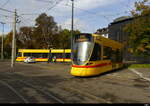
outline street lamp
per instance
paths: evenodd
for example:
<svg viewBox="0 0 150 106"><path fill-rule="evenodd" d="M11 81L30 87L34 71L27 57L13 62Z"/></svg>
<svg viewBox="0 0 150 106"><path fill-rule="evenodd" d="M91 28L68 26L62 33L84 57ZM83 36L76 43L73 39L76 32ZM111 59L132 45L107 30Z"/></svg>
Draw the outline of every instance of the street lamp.
<svg viewBox="0 0 150 106"><path fill-rule="evenodd" d="M4 50L4 25L5 23L4 22L0 22L1 23L3 28L2 31L2 38L1 51L1 60L5 59L4 58L4 54L3 56L4 52L3 54Z"/></svg>

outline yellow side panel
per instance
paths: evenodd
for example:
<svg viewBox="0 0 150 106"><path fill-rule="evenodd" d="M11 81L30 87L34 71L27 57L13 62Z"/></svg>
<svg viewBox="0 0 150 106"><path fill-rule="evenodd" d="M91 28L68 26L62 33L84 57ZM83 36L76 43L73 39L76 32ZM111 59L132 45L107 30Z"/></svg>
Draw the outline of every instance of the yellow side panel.
<svg viewBox="0 0 150 106"><path fill-rule="evenodd" d="M65 53L71 53L71 49L65 49Z"/></svg>
<svg viewBox="0 0 150 106"><path fill-rule="evenodd" d="M63 62L65 60L63 59L56 59L56 62Z"/></svg>
<svg viewBox="0 0 150 106"><path fill-rule="evenodd" d="M71 59L64 59L65 62L71 62Z"/></svg>
<svg viewBox="0 0 150 106"><path fill-rule="evenodd" d="M109 65L97 67L86 68L84 67L85 68L76 67L72 67L71 71L71 75L76 76L93 76L98 75L105 72L113 70L112 69L112 65L110 64ZM90 62L88 62L93 64L90 66L95 65L101 64L110 63L110 61L111 60L102 60L104 61Z"/></svg>
<svg viewBox="0 0 150 106"><path fill-rule="evenodd" d="M51 53L64 53L64 49L53 49L52 48Z"/></svg>
<svg viewBox="0 0 150 106"><path fill-rule="evenodd" d="M76 76L93 76L98 75L105 72L110 71L112 70L112 66L111 65L109 66L100 67L94 68L78 68L72 67L71 71L71 75Z"/></svg>
<svg viewBox="0 0 150 106"><path fill-rule="evenodd" d="M123 64L121 64L117 63L115 69L119 69L119 68L123 67Z"/></svg>
<svg viewBox="0 0 150 106"><path fill-rule="evenodd" d="M25 57L17 57L16 60L18 62L20 62L24 61Z"/></svg>
<svg viewBox="0 0 150 106"><path fill-rule="evenodd" d="M18 52L31 53L49 53L49 50L47 49L19 49ZM51 49L51 53L65 53L63 52L67 53L71 53L71 49Z"/></svg>
<svg viewBox="0 0 150 106"><path fill-rule="evenodd" d="M48 61L48 59L34 59L39 62L43 62Z"/></svg>
<svg viewBox="0 0 150 106"><path fill-rule="evenodd" d="M49 50L47 49L22 49L21 51L25 53L49 53Z"/></svg>

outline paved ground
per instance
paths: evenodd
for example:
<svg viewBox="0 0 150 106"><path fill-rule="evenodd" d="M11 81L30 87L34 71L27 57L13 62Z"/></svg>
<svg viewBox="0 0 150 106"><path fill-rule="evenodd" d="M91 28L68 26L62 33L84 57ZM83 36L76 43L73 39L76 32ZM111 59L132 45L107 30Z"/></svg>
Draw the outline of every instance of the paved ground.
<svg viewBox="0 0 150 106"><path fill-rule="evenodd" d="M35 90L35 88L42 89L40 90L44 89L46 93L47 92L52 94L60 99L64 101L64 103L150 103L150 69L134 69L132 70L126 69L114 71L110 73L104 74L99 76L87 78L82 78L74 77L69 74L70 69L70 65L68 64L63 64L59 63L55 64L40 63L32 64L17 63L14 69L10 69L10 63L6 62L0 62L0 81L4 81L7 83L5 84L2 82L0 84L0 103L51 103L55 103L52 99L45 94L42 94L39 90ZM22 82L20 81L23 81L27 82L33 86L35 87L30 87L26 85ZM18 95L14 92L9 88L14 88L18 93Z"/></svg>

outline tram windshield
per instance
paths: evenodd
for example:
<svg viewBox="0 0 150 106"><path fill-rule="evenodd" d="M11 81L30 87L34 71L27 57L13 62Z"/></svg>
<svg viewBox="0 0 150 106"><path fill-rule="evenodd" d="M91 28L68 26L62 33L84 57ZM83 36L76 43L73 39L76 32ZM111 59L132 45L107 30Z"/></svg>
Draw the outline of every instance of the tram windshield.
<svg viewBox="0 0 150 106"><path fill-rule="evenodd" d="M73 40L72 55L73 60L74 64L81 65L85 64L89 59L90 56L92 52L94 45L92 36L89 34L82 34L80 35L76 35Z"/></svg>

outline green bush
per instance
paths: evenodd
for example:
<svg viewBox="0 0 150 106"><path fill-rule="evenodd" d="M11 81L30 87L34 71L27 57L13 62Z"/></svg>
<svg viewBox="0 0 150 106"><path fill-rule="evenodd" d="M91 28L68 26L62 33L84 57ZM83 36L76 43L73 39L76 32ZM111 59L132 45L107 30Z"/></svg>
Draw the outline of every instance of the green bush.
<svg viewBox="0 0 150 106"><path fill-rule="evenodd" d="M150 68L150 64L133 64L128 67L129 68Z"/></svg>

